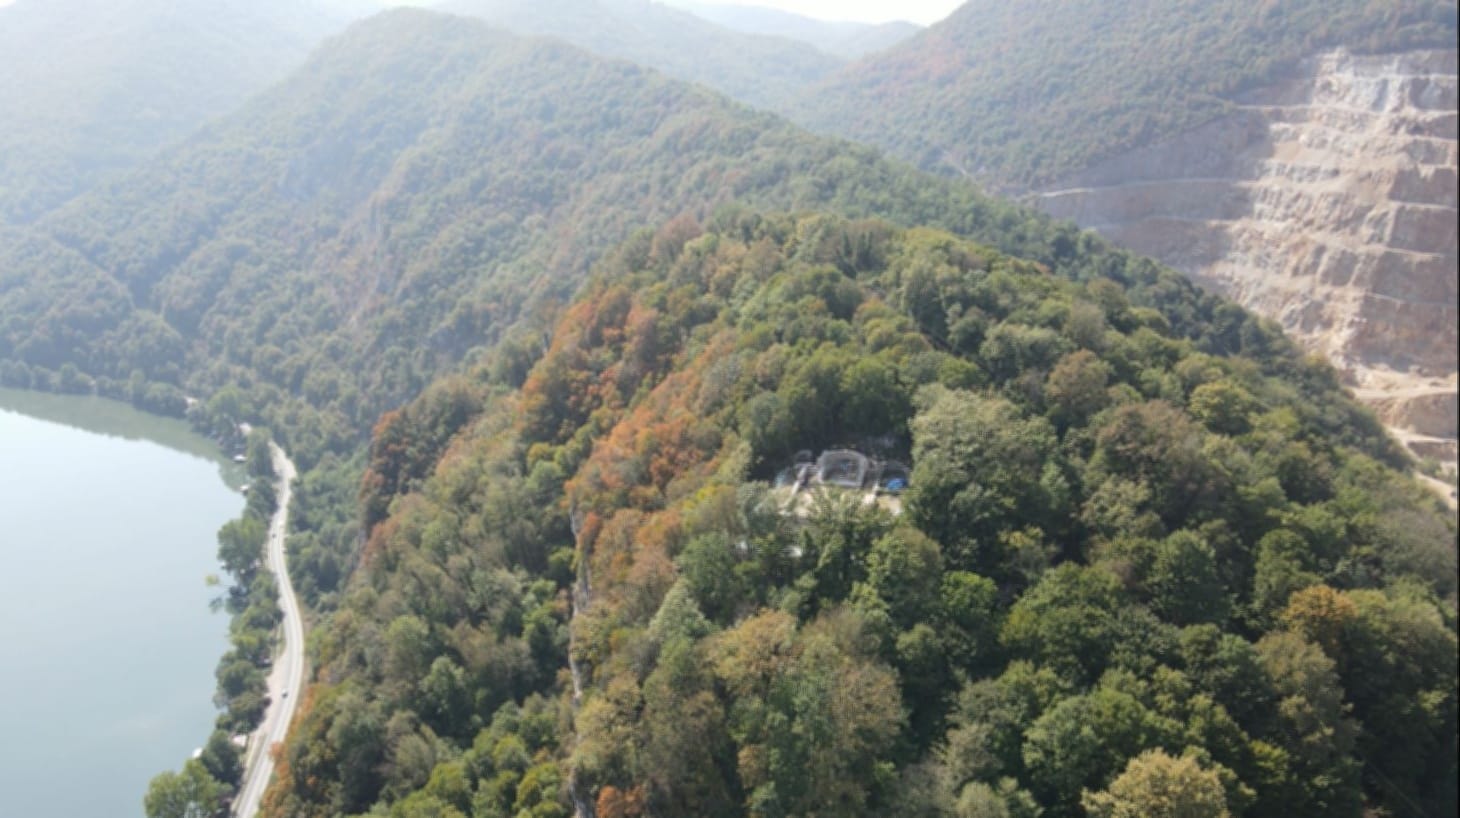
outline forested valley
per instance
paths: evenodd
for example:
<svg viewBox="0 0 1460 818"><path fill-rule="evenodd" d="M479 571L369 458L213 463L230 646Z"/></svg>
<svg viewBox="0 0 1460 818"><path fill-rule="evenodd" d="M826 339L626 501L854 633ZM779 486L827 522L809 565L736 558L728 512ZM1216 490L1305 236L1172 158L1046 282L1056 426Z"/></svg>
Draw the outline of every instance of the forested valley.
<svg viewBox="0 0 1460 818"><path fill-rule="evenodd" d="M402 10L366 21L321 50L295 77L128 178L89 195L28 228L0 228L0 384L63 391L98 391L162 413L184 414L188 393L202 398L192 416L209 431L225 432L241 419L272 429L306 471L302 516L319 515L297 539L302 589L315 604L336 592L352 564L357 532L347 503L360 474L359 448L380 414L413 398L445 371L480 360L500 343L511 352L506 367L522 370L538 355L554 309L573 294L595 256L636 229L684 213L706 219L722 206L817 209L950 229L1016 254L1062 266L1100 265L1112 252L1072 228L883 159L870 149L809 136L782 121L626 63L606 61L554 42L516 39L467 20Z"/></svg>
<svg viewBox="0 0 1460 818"><path fill-rule="evenodd" d="M311 677L261 814L277 818L507 818L675 816L1431 816L1457 811L1456 528L1453 514L1409 476L1412 460L1344 390L1331 366L1298 350L1275 325L1093 235L851 143L826 138L649 69L447 15L400 9L363 21L325 44L291 77L137 170L26 224L0 228L0 385L120 397L226 438L244 422L268 431L302 467L290 516L289 573L312 613ZM237 780L226 736L256 721L273 583L257 566L272 495L265 489L222 537L235 649L220 665L219 732L184 774L214 808ZM873 494L785 485L800 453L844 448L908 465L907 480ZM262 431L246 443L257 483L271 479Z"/></svg>

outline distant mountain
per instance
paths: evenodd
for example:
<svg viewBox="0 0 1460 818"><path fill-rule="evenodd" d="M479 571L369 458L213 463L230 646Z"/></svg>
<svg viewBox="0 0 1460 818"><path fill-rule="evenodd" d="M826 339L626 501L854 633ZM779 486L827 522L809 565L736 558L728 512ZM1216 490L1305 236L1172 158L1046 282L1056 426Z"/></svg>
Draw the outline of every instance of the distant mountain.
<svg viewBox="0 0 1460 818"><path fill-rule="evenodd" d="M833 53L843 55L854 59L887 50L909 39L921 31L923 27L916 24L902 21L895 21L876 25L859 33L854 34L845 39L828 44L827 48Z"/></svg>
<svg viewBox="0 0 1460 818"><path fill-rule="evenodd" d="M971 178L997 191L1037 195L1041 206L1163 262L1282 324L1311 350L1325 355L1422 457L1454 463L1457 451L1456 266L1456 7L1453 0L1295 0L1264 4L1246 0L1017 0L972 0L951 17L895 49L854 64L785 110L816 130L878 144L925 169Z"/></svg>
<svg viewBox="0 0 1460 818"><path fill-rule="evenodd" d="M1269 323L1098 237L843 141L824 138L649 69L447 15L401 10L379 15L330 40L288 79L131 173L26 226L0 227L0 384L197 402L193 417L266 425L300 465L289 543L289 571L316 614L309 679L261 814L273 818L360 816L836 816L1083 815L1083 802L1149 815L1143 781L1171 776L1204 814L1356 815L1363 806L1455 814L1454 526L1400 469L1408 463L1323 365L1306 359ZM906 462L892 495L778 495L764 482L798 449L862 441L870 454Z"/></svg>
<svg viewBox="0 0 1460 818"><path fill-rule="evenodd" d="M282 414L293 400L335 418L313 425L314 442L292 441L305 457L324 440L355 440L380 412L418 393L433 375L491 345L530 304L570 294L598 253L639 228L686 212L704 219L730 202L781 209L825 208L850 215L938 225L1056 265L1085 253L1081 237L975 194L970 187L919 174L868 149L808 135L783 120L629 63L599 58L561 42L516 38L469 19L401 9L376 16L328 43L288 80L126 178L78 200L26 230L0 231L0 357L11 361L1 380L46 387L68 363L116 390L133 376L205 395L228 383L251 383L260 405Z"/></svg>
<svg viewBox="0 0 1460 818"><path fill-rule="evenodd" d="M734 219L738 209L812 211L944 229L1032 261L1065 278L1116 280L1138 307L1169 309L1169 331L1183 338L1206 334L1221 302L1157 267L1029 210L989 200L965 184L920 173L864 147L812 136L780 119L629 63L599 58L562 43L512 37L473 20L402 9L367 20L327 43L292 77L120 181L98 189L28 227L0 227L0 385L101 392L159 411L182 412L184 394L221 399L225 414L272 428L305 470L348 462L382 412L409 401L439 377L479 363L519 376L540 352L542 330L609 248L656 224ZM334 529L299 547L302 564L346 566L357 556L354 535ZM1219 351L1271 337L1240 314L1225 314ZM341 570L328 570L303 587L312 602L340 590ZM1381 446L1357 420L1347 433L1368 446ZM346 467L338 478L352 497L360 477ZM972 317L958 331L982 332Z"/></svg>
<svg viewBox="0 0 1460 818"><path fill-rule="evenodd" d="M518 34L555 36L601 55L630 60L680 79L705 85L743 102L762 108L783 108L804 88L831 75L844 61L803 44L782 38L747 34L715 24L687 12L647 0L448 0L433 7L446 12L477 17Z"/></svg>
<svg viewBox="0 0 1460 818"><path fill-rule="evenodd" d="M1359 52L1388 51L1415 45L1452 46L1456 27L1455 3L1444 0L1397 0L1390 2L1311 0L1261 4L1246 0L1141 0L1113 3L1103 0L971 0L951 16L891 50L859 61L804 94L791 115L814 129L880 145L922 167L966 175L997 187L1025 191L1087 167L1097 161L1212 119L1228 110L1233 93L1270 81L1321 49L1340 45Z"/></svg>
<svg viewBox="0 0 1460 818"><path fill-rule="evenodd" d="M685 9L705 19L731 29L753 34L783 37L808 43L828 53L850 59L854 59L887 49L915 35L923 27L903 21L874 24L845 21L824 21L768 7L712 4L672 0L668 4Z"/></svg>
<svg viewBox="0 0 1460 818"><path fill-rule="evenodd" d="M229 112L251 94L285 76L323 37L347 23L349 11L337 3L309 0L20 0L0 9L0 123L0 220L27 222L115 173L131 168L163 146L181 139L208 119Z"/></svg>

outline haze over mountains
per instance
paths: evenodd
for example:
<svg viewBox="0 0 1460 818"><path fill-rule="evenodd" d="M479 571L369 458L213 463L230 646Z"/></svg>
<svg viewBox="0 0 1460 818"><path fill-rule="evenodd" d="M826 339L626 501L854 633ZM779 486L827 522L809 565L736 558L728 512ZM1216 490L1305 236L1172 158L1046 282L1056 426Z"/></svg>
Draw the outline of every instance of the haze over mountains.
<svg viewBox="0 0 1460 818"><path fill-rule="evenodd" d="M0 53L5 53L5 73L0 76L0 119L11 124L0 136L0 220L26 223L105 180L114 178L286 75L325 37L384 5L373 0L306 0L302 2L196 2L57 0L25 0L0 6ZM647 0L443 0L440 9L476 16L517 33L557 36L601 54L633 60L681 78L702 83L756 106L783 108L804 87L829 75L846 57L878 48L909 32L904 28L825 24L785 14L770 24L717 25L700 17Z"/></svg>
<svg viewBox="0 0 1460 818"><path fill-rule="evenodd" d="M786 105L800 89L829 75L843 61L806 44L783 38L741 33L713 24L691 13L646 0L446 0L433 6L437 10L477 17L516 33L558 37L599 54L631 60L676 77L702 84L760 108Z"/></svg>
<svg viewBox="0 0 1460 818"><path fill-rule="evenodd" d="M267 818L894 817L1152 815L1171 799L1198 818L1454 814L1457 771L1456 519L1409 475L1414 460L1346 393L1335 368L1304 354L1277 326L1176 272L1027 206L993 199L953 167L1029 192L1079 177L1093 213L1132 170L1125 158L1255 105L1269 128L1332 115L1286 97L1224 98L1216 91L1270 80L1357 30L1376 51L1430 42L1455 27L1438 6L1328 5L1316 29L1317 3L1260 4L1266 25L1247 25L1241 2L1149 4L1146 29L1108 3L1067 21L1043 0L974 5L887 52L850 63L801 41L734 31L675 9L629 0L452 0L468 17L412 9L380 13L329 38L287 76L121 174L0 230L0 385L113 395L229 435L247 421L262 452L271 434L301 466L288 545L290 572L313 618L310 678L261 814ZM239 644L219 665L220 718L205 755L184 767L195 811L216 812L240 770L229 738L267 705L249 685L269 653L270 595L242 521L220 543L240 577ZM809 476L802 453L844 447L864 452L878 475L847 493ZM751 107L747 99L886 146L906 162ZM1374 99L1445 102L1409 78ZM1443 182L1444 151L1417 183ZM1250 228L1252 254L1276 243Z"/></svg>
<svg viewBox="0 0 1460 818"><path fill-rule="evenodd" d="M747 33L782 37L807 42L830 54L853 59L889 48L916 34L922 27L905 21L877 24L820 20L772 8L740 5L722 5L677 0L668 4L683 8L703 18L728 28Z"/></svg>
<svg viewBox="0 0 1460 818"><path fill-rule="evenodd" d="M369 20L324 47L294 77L130 175L0 242L1 309L11 316L0 348L28 365L54 371L71 362L94 376L124 381L137 366L149 378L208 392L248 371L284 395L300 395L316 406L349 408L327 430L348 440L381 411L417 393L435 372L495 338L537 297L569 295L596 255L637 228L686 212L705 219L723 204L789 209L822 208L958 229L1012 250L1036 243L1017 223L1032 214L998 208L966 187L922 177L850 144L812 137L782 121L628 63L607 61L552 40L519 39L474 22L423 12L401 11ZM40 278L25 273L40 266L52 272Z"/></svg>
<svg viewBox="0 0 1460 818"><path fill-rule="evenodd" d="M0 10L0 50L5 68L0 74L0 133L0 220L27 222L101 181L130 168L164 146L182 139L209 119L228 112L299 65L321 38L343 27L351 17L344 7L322 2L162 0L20 0Z"/></svg>

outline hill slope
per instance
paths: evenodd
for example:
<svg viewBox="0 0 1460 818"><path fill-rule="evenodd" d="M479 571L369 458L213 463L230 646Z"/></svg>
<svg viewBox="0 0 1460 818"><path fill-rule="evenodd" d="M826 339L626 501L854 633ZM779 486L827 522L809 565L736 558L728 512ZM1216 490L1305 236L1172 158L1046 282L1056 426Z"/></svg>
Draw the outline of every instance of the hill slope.
<svg viewBox="0 0 1460 818"><path fill-rule="evenodd" d="M525 310L571 293L596 255L638 227L685 213L703 218L730 202L789 209L822 208L949 228L1066 271L1143 265L1026 211L993 203L959 184L938 181L844 143L814 138L777 119L629 64L599 59L561 43L518 39L461 18L404 9L366 21L320 50L292 79L133 175L70 205L30 229L0 233L0 357L9 359L0 379L23 385L76 388L85 381L61 372L68 363L113 394L148 393L151 383L207 395L226 384L241 384L294 434L295 455L307 466L326 446L356 441L380 412L417 394L435 374L487 348ZM291 414L307 405L326 414L305 424Z"/></svg>
<svg viewBox="0 0 1460 818"><path fill-rule="evenodd" d="M1185 130L1226 112L1237 91L1269 83L1319 50L1342 46L1361 53L1453 44L1456 28L1455 5L1438 0L1408 0L1380 5L1359 0L1255 3L1250 0L1139 0L1130 3L971 0L945 20L889 52L860 61L803 96L796 118L814 128L877 144L921 166L964 173L996 188L1034 190L1127 149Z"/></svg>
<svg viewBox="0 0 1460 818"><path fill-rule="evenodd" d="M1418 454L1453 462L1456 456L1457 312L1457 109L1460 87L1454 48L1368 56L1333 50L1306 62L1281 82L1241 95L1236 110L1200 127L1099 163L1039 197L1046 210L1096 228L1129 248L1156 256L1255 310L1279 319L1289 332L1331 359L1392 426L1402 428Z"/></svg>
<svg viewBox="0 0 1460 818"><path fill-rule="evenodd" d="M476 17L519 34L554 36L601 55L630 60L680 79L704 85L755 107L780 109L805 87L830 75L844 60L788 39L736 31L650 0L447 0L434 6L442 11Z"/></svg>
<svg viewBox="0 0 1460 818"><path fill-rule="evenodd" d="M1162 261L1277 321L1314 351L1324 353L1423 456L1456 460L1456 105L1455 6L1426 0L1393 3L1251 2L975 3L896 50L859 63L806 96L796 115L815 127L883 145L906 159L1006 191L1039 194L1039 205Z"/></svg>
<svg viewBox="0 0 1460 818"><path fill-rule="evenodd" d="M353 591L318 640L320 674L285 750L268 814L281 818L351 815L602 815L957 817L971 814L1080 816L1094 791L1115 799L1152 795L1124 777L1184 754L1228 815L1356 815L1364 804L1452 812L1455 777L1454 527L1422 488L1336 439L1326 412L1355 410L1331 376L1274 339L1234 356L1203 353L1225 333L1218 320L1179 340L1167 328L1203 311L1196 291L1168 292L1159 309L1135 307L1162 287L1157 281L1066 281L1037 266L935 231L821 216L759 216L741 211L700 227L678 220L626 242L566 312L520 390L485 373L444 382L379 425L364 486L369 543ZM909 491L869 503L865 491L773 489L768 482L798 451L841 444L911 463Z"/></svg>
<svg viewBox="0 0 1460 818"><path fill-rule="evenodd" d="M1050 816L1073 815L1084 789L1120 794L1114 777L1143 751L1191 747L1201 781L1270 815L1412 799L1440 811L1453 807L1453 528L1396 468L1405 462L1321 364L1305 361L1272 325L1088 234L742 107L707 91L555 42L521 40L456 17L398 10L358 25L323 48L290 80L123 181L92 193L29 228L0 231L0 378L42 388L102 389L165 405L196 393L199 420L266 422L301 464L289 558L298 587L325 621L312 644L320 673L306 692L267 809L276 817L565 815L592 802L600 815L939 814L1048 806ZM902 518L832 498L777 515L762 485L794 450L847 442L912 463Z"/></svg>
<svg viewBox="0 0 1460 818"><path fill-rule="evenodd" d="M285 76L327 34L342 27L348 19L343 8L326 2L246 2L242 0L170 2L159 0L21 0L0 10L0 120L7 124L0 134L0 220L27 222L116 173L130 169L162 147L183 138L207 120L235 109L246 97Z"/></svg>
<svg viewBox="0 0 1460 818"><path fill-rule="evenodd" d="M0 382L17 387L105 392L159 411L182 413L186 394L212 397L199 411L210 424L245 419L272 427L307 471L333 453L348 461L382 412L414 398L439 375L485 359L519 374L534 358L554 305L571 296L596 258L640 227L680 215L703 221L727 206L814 209L940 227L1045 265L1065 278L1107 277L1134 288L1143 307L1186 303L1194 290L1175 276L1029 211L992 202L965 185L930 177L844 143L814 138L777 119L631 65L597 58L566 45L513 38L471 21L427 12L397 11L363 22L332 42L287 82L125 181L91 194L27 230L0 230ZM1270 337L1251 317L1207 296L1173 309L1175 334L1195 338L1218 326L1211 349L1224 354ZM1371 422L1336 409L1330 427L1390 459ZM331 565L349 565L354 551L345 511L326 541ZM334 570L324 582L299 584L315 600L338 589L343 574ZM335 474L346 492L359 473Z"/></svg>

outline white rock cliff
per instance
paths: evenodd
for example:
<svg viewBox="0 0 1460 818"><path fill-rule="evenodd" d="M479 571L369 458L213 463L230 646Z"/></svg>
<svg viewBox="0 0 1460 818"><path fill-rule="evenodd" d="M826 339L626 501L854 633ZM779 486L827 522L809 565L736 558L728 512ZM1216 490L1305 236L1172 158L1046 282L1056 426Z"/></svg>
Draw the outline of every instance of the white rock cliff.
<svg viewBox="0 0 1460 818"><path fill-rule="evenodd" d="M1310 59L1285 82L1241 96L1231 114L1156 145L1113 158L1038 196L1045 210L1098 231L1129 248L1153 256L1281 324L1308 347L1329 357L1356 391L1417 455L1455 463L1457 428L1457 51L1427 50L1371 57L1332 51Z"/></svg>

